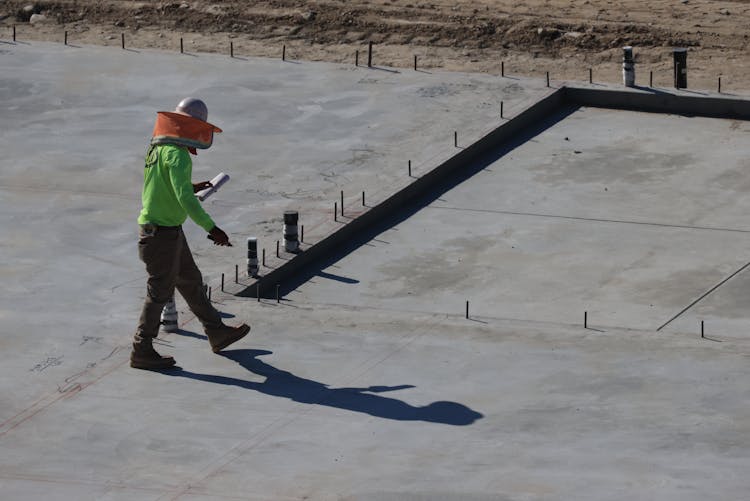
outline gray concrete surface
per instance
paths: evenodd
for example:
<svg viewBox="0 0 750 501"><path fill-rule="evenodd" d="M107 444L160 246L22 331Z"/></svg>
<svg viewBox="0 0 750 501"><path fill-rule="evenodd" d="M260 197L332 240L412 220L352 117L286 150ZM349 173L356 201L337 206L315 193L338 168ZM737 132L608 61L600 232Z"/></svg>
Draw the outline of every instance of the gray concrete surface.
<svg viewBox="0 0 750 501"><path fill-rule="evenodd" d="M175 356L182 369L158 374L128 368L128 346L143 293L144 274L134 244L143 153L156 109L170 108L184 93L206 96L211 119L227 131L195 161L196 178L207 179L221 169L234 178L207 206L238 244L250 233L272 242L279 237L283 209L299 208L311 240L327 231L331 207L343 188L353 208L363 189L376 200L405 184L405 159L412 158L417 176L454 154L453 129L466 144L498 124L501 99L509 116L545 94L544 82L461 74L398 73L330 65L44 45L1 45L0 223L6 237L0 244L0 330L0 498L5 499L340 499L344 500L563 499L743 499L750 488L750 413L745 274L741 272L658 333L654 329L747 263L747 122L581 109L561 120L331 265L275 303L215 293L217 305L227 316L253 324L252 335L221 356L211 353L197 323L180 303L182 331L162 338L162 350ZM188 238L210 284L244 261L244 248L216 249L188 222ZM699 338L698 319L707 320L708 334L719 342ZM471 320L463 318L466 299L471 301ZM583 311L589 311L590 329L582 328Z"/></svg>
<svg viewBox="0 0 750 501"><path fill-rule="evenodd" d="M352 284L331 280L301 287L303 300L313 300L319 294L338 303L365 306L372 303L397 308L460 314L468 298L476 315L570 323L581 323L586 310L601 325L655 330L699 296L750 261L747 251L750 234L745 215L750 212L750 200L744 179L750 150L747 140L750 123L744 122L582 108L498 160L455 188L437 197L430 205L323 272L346 277ZM746 306L742 300L723 303L707 321L718 327L724 318L743 318ZM735 277L735 297L747 297L745 275ZM742 325L726 326L728 335L746 337ZM698 321L691 311L680 320Z"/></svg>

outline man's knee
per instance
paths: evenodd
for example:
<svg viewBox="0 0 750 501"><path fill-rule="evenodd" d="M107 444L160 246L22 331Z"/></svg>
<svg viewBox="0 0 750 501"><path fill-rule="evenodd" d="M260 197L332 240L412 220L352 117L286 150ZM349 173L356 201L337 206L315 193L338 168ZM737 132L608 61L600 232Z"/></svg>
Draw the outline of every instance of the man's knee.
<svg viewBox="0 0 750 501"><path fill-rule="evenodd" d="M150 286L147 289L147 297L149 302L157 304L165 304L173 297L174 293L174 287L170 288L162 288Z"/></svg>

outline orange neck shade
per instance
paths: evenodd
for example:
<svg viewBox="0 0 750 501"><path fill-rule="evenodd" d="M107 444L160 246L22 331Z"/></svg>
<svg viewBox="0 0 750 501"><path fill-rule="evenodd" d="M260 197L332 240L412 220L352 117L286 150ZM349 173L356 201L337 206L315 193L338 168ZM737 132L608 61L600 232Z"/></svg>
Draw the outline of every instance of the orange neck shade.
<svg viewBox="0 0 750 501"><path fill-rule="evenodd" d="M162 111L157 113L157 117L152 136L151 144L174 144L187 147L195 155L195 149L207 149L212 145L213 139L213 134L222 132L221 129L209 123L180 113Z"/></svg>

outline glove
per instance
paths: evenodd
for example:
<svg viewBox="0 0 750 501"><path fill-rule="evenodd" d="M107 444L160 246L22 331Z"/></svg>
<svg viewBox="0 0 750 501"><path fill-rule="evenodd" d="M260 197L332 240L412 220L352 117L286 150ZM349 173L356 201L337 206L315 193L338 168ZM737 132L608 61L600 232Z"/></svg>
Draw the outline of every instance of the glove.
<svg viewBox="0 0 750 501"><path fill-rule="evenodd" d="M210 181L203 181L205 182L194 183L192 184L194 192L194 194L196 194L201 191L207 188L209 188L213 186Z"/></svg>
<svg viewBox="0 0 750 501"><path fill-rule="evenodd" d="M231 246L233 245L229 242L229 238L227 234L217 226L214 226L211 230L207 236L207 238L213 241L215 245L224 246Z"/></svg>

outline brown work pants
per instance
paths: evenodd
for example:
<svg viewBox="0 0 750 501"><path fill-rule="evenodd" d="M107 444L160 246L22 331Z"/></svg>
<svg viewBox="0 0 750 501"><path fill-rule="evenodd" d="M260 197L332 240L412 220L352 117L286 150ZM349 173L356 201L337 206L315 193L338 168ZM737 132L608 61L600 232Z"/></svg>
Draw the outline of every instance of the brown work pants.
<svg viewBox="0 0 750 501"><path fill-rule="evenodd" d="M148 275L147 292L135 338L136 343L147 338L155 338L159 331L162 308L173 295L176 287L189 307L206 329L215 329L222 325L221 316L208 299L203 284L202 276L194 261L181 227L164 227L148 225L142 225L139 234L138 250L140 259L145 263Z"/></svg>

